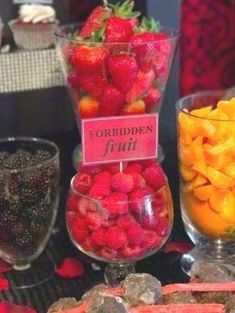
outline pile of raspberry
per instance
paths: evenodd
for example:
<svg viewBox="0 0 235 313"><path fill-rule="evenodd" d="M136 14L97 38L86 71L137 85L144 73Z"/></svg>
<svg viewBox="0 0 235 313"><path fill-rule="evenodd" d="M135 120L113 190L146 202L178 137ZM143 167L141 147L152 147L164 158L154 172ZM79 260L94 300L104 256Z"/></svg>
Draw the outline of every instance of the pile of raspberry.
<svg viewBox="0 0 235 313"><path fill-rule="evenodd" d="M86 167L82 166L79 171L72 180L71 187L67 202L67 220L70 236L85 252L102 260L120 260L137 259L141 258L153 250L162 246L168 237L171 227L171 202L166 178L162 169L155 160L148 160L136 162L122 163L122 171L120 171L120 163Z"/></svg>

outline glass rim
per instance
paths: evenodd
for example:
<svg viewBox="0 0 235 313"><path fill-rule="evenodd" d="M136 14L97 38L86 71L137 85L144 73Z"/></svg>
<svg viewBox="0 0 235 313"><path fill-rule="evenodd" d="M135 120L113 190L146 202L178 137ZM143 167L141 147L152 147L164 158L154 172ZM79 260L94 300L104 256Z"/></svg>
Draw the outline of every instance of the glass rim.
<svg viewBox="0 0 235 313"><path fill-rule="evenodd" d="M13 136L11 137L0 137L0 145L3 143L17 142L21 142L25 141L26 142L47 144L49 146L54 148L55 152L50 158L40 162L39 164L33 165L18 169L0 169L0 174L9 173L14 173L14 174L22 172L40 168L47 164L52 162L59 158L60 153L59 148L55 143L49 140L37 137L31 137L23 136L17 137Z"/></svg>
<svg viewBox="0 0 235 313"><path fill-rule="evenodd" d="M86 44L88 43L92 45L98 45L96 46L105 45L129 45L132 43L126 42L117 42L113 43L97 42L90 42L85 40L81 40L71 39L68 34L64 33L63 35L62 31L70 27L81 26L85 23L81 23L77 22L79 23L74 23L64 24L57 27L54 33L54 37L61 39L65 39L71 42L82 44ZM179 37L179 33L180 34L178 29L173 27L161 25L159 30L165 30L169 32L169 38L157 40L155 41L150 41L151 43L158 42L162 42L175 40ZM143 45L147 43L145 43L141 43L138 45Z"/></svg>
<svg viewBox="0 0 235 313"><path fill-rule="evenodd" d="M194 93L190 94L181 98L178 100L177 101L175 105L176 108L179 112L191 117L196 118L200 120L214 121L219 122L230 122L234 123L235 121L235 119L229 119L229 120L214 118L202 117L191 114L190 113L185 111L186 108L184 108L180 105L184 102L190 99L193 99L198 97L209 96L214 96L222 94L222 93L225 94L226 90L203 90L205 91L201 91ZM222 101L228 101L227 99L222 98L217 102ZM210 106L209 102L208 105L207 105L203 107Z"/></svg>
<svg viewBox="0 0 235 313"><path fill-rule="evenodd" d="M81 197L91 201L95 203L101 203L101 205L104 201L104 199L101 199L103 200L93 198L78 191L76 191L73 185L74 180L76 176L78 173L72 177L72 178L70 182L70 188L74 194ZM156 195L160 194L165 188L169 189L169 193L170 191L170 190L167 177L165 174L166 183L165 185L151 195L147 195L143 196L143 198L139 201L145 201L146 199L150 200L150 201L155 199L156 197ZM116 201L116 203L121 203L119 204L125 203L129 204L138 202L136 201L131 201L127 200L129 201Z"/></svg>

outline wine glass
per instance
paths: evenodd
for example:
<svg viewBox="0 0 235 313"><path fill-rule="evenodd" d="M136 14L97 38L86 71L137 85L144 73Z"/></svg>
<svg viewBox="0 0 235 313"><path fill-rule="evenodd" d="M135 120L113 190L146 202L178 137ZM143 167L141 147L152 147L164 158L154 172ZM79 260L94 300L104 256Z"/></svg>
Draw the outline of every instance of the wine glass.
<svg viewBox="0 0 235 313"><path fill-rule="evenodd" d="M126 163L122 173L118 171L119 163L100 166L87 167L81 167L79 172L72 178L67 203L66 218L68 231L71 239L74 244L80 251L97 260L107 262L108 264L105 270L105 279L107 284L113 286L118 285L129 273L134 272L134 268L133 263L151 255L159 250L164 244L169 236L172 228L173 218L173 209L171 195L167 180L164 174L161 184L150 186L146 174L149 170L148 165L143 167L143 173L128 172L130 168L134 169L148 163L139 161ZM119 185L118 180L121 176L126 182L125 187ZM154 160L151 163L151 169L153 165Z"/></svg>
<svg viewBox="0 0 235 313"><path fill-rule="evenodd" d="M235 177L234 173L235 149L235 103L234 98L230 101L226 99L231 99L231 94L227 95L226 91L206 91L187 96L179 100L176 105L177 113L178 137L178 145L179 167L181 179L180 187L181 209L184 226L187 233L195 246L193 250L183 255L181 260L182 268L189 276L192 267L203 261L215 263L218 262L231 264L234 259L235 235Z"/></svg>
<svg viewBox="0 0 235 313"><path fill-rule="evenodd" d="M44 250L48 242L55 222L59 198L59 151L57 146L53 143L49 141L37 138L27 137L9 137L0 140L0 249L0 257L12 264L14 270L10 273L11 287L18 288L30 287L47 280L54 270L54 265L49 258L48 263L44 264L45 258L41 258L41 264L37 264L32 263Z"/></svg>

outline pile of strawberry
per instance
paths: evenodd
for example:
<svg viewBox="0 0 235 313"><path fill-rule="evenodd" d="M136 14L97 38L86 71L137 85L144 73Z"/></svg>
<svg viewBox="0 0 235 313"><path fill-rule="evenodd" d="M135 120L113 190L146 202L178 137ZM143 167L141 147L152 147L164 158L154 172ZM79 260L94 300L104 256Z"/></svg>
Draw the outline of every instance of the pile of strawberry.
<svg viewBox="0 0 235 313"><path fill-rule="evenodd" d="M165 174L155 160L147 160L143 161L124 163L122 172L120 172L119 163L88 167L82 166L79 173L72 180L70 192L67 203L67 222L70 235L75 243L79 245L84 251L92 256L104 260L118 260L139 259L156 249L161 247L165 242L170 232L172 224L172 205Z"/></svg>
<svg viewBox="0 0 235 313"><path fill-rule="evenodd" d="M127 0L123 3L116 6L107 3L103 6L97 7L88 18L81 30L77 32L70 44L70 47L66 46L63 50L66 61L69 65L68 82L75 91L77 95L76 112L82 118L136 114L148 113L156 110L162 99L162 91L166 83L169 71L170 62L173 51L173 42L171 37L167 33L160 31L159 24L152 19L148 20L143 18L141 24L138 19L140 12L133 12L134 1Z"/></svg>

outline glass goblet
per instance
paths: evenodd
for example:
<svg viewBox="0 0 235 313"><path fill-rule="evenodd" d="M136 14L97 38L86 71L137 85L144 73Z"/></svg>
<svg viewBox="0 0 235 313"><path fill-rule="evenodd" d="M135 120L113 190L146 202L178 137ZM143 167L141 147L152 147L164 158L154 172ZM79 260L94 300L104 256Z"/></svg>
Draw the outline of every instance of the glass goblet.
<svg viewBox="0 0 235 313"><path fill-rule="evenodd" d="M112 286L118 285L130 272L134 272L134 268L133 263L147 257L156 252L163 246L169 236L172 228L173 218L173 209L171 196L168 184L166 178L164 184L160 189L156 190L149 188L152 191L147 191L148 187L141 189L134 190L128 194L110 191L111 193L102 199L95 199L85 193L78 192L77 187L77 180L79 173L73 177L67 202L67 212L66 214L67 226L70 237L75 246L84 253L97 260L107 262L108 264L105 270L105 279L108 284ZM108 175L104 172L99 175ZM93 179L96 180L96 174Z"/></svg>
<svg viewBox="0 0 235 313"><path fill-rule="evenodd" d="M234 172L235 152L235 100L227 101L226 91L207 91L185 97L179 100L176 106L177 110L178 140L178 145L179 167L181 179L180 190L182 218L186 232L196 247L188 253L184 254L181 260L183 270L190 275L192 266L196 266L198 262L218 262L231 264L234 260L235 238L235 177Z"/></svg>
<svg viewBox="0 0 235 313"><path fill-rule="evenodd" d="M59 198L59 151L57 146L53 143L42 139L25 137L11 138L0 139L0 255L3 259L12 264L15 271L9 274L14 278L10 285L14 288L21 288L35 285L47 279L51 273L51 268L55 268L49 259L48 264L44 264L44 266L36 265L31 268L32 262L42 253L46 246L50 237L52 228L55 222Z"/></svg>
<svg viewBox="0 0 235 313"><path fill-rule="evenodd" d="M59 27L55 33L57 44L58 55L61 61L62 68L72 99L77 126L81 131L81 119L89 118L119 116L138 114L147 114L160 111L174 55L178 37L178 33L175 29L168 27L160 27L159 32L162 36L153 41L136 43L108 43L82 40L78 35L81 28L81 24L70 24ZM112 71L107 64L113 60L121 72L123 66L119 64L118 58L124 56L127 58L127 62L133 64L132 66L136 68L135 80L131 83L128 74L122 82L122 86L116 85L115 78L112 74ZM92 61L98 53L102 53L105 57L98 69L95 67L91 68ZM164 152L161 147L158 152L158 160L164 159ZM87 58L85 65L82 65L78 60ZM79 159L78 149L74 153L75 159ZM139 61L138 51L144 51L141 56ZM110 97L114 92L116 96ZM93 54L92 60L88 60Z"/></svg>

